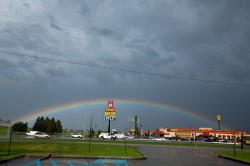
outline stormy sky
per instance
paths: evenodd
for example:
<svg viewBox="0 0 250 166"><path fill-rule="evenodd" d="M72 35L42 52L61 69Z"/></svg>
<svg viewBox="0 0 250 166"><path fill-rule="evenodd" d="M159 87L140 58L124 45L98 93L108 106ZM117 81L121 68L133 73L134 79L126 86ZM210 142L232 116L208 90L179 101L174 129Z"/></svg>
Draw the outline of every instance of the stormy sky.
<svg viewBox="0 0 250 166"><path fill-rule="evenodd" d="M221 124L228 129L242 130L250 132L249 120L250 112L250 4L250 0L133 0L129 1L105 0L45 0L41 1L33 0L0 0L0 118L14 120L41 110L79 101L85 101L86 105L79 108L42 116L48 116L61 120L64 128L82 129L85 115L89 126L91 115L94 127L103 130L107 129L107 121L103 121L104 108L108 105L90 105L94 101L99 99L106 100L113 99L117 112L117 119L111 126L120 130L133 127L128 121L128 116L138 115L143 129L156 129L162 127L176 127L187 128L210 127L216 128L216 115L222 116ZM119 100L141 101L171 105L182 110L187 110L214 122L214 126L197 117L146 105L120 104L115 102ZM30 119L28 123L31 127L35 119Z"/></svg>

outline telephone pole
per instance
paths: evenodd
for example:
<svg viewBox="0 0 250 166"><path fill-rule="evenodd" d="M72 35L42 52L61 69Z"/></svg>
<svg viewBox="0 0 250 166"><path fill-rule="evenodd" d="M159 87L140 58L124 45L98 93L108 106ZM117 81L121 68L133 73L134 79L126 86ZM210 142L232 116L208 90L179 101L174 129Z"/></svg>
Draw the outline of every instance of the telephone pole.
<svg viewBox="0 0 250 166"><path fill-rule="evenodd" d="M138 131L137 120L137 116L135 114L135 138L138 138Z"/></svg>

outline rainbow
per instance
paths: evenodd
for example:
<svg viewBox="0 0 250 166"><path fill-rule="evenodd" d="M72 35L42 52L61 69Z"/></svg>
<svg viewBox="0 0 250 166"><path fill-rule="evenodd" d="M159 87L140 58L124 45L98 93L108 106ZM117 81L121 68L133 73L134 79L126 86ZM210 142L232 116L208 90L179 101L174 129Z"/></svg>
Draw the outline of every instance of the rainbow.
<svg viewBox="0 0 250 166"><path fill-rule="evenodd" d="M39 110L29 114L16 118L14 121L18 122L20 121L27 122L35 119L40 116L46 116L60 112L64 112L76 109L82 109L87 106L93 106L100 105L104 107L104 108L107 107L107 103L109 99L94 99L96 100L92 100L80 101L72 102L60 105L47 108ZM168 104L164 103L147 101L141 100L118 99L113 99L114 103L114 108L115 106L124 104L127 105L133 105L153 107L157 109L179 113L180 113L188 117L189 117L203 121L214 127L217 126L217 122L214 120L208 118L201 114L196 113L189 110L178 107ZM224 128L227 126L221 126Z"/></svg>

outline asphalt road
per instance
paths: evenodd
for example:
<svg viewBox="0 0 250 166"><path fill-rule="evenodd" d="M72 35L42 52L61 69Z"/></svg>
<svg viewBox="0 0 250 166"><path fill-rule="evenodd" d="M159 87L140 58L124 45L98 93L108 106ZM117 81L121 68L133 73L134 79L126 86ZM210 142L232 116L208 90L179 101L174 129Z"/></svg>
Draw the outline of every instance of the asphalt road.
<svg viewBox="0 0 250 166"><path fill-rule="evenodd" d="M7 163L0 164L0 166L67 166L108 166L143 166L164 166L168 165L179 166L189 166L187 165L194 166L207 166L216 165L225 166L242 166L247 164L245 164L217 157L212 155L212 152L223 151L223 149L204 148L184 147L165 146L149 145L138 145L137 147L141 152L147 156L147 160L122 160L100 159L91 160L69 159L52 159L39 161L35 159L22 158L11 161Z"/></svg>
<svg viewBox="0 0 250 166"><path fill-rule="evenodd" d="M245 164L229 160L212 155L212 152L222 151L226 151L224 150L220 149L204 148L184 147L180 147L158 146L139 146L138 149L143 152L143 154L147 156L147 160L137 161L128 161L129 165L130 166L138 165L149 166L163 166L167 165L174 166L189 166L187 165L194 166L209 166L213 165L228 166L242 166L247 164Z"/></svg>

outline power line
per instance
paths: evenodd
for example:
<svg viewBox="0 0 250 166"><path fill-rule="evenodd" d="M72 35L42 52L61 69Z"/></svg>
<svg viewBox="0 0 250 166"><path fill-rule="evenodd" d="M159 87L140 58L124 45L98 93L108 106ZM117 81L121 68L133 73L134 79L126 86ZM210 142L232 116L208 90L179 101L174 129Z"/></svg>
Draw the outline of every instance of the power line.
<svg viewBox="0 0 250 166"><path fill-rule="evenodd" d="M229 82L217 81L201 79L192 78L188 77L176 76L164 74L147 72L126 69L118 68L103 66L91 64L77 62L64 60L60 60L51 58L47 58L33 55L30 55L18 53L6 51L0 50L1 53L4 53L12 55L22 56L32 58L40 59L62 63L66 63L75 65L79 65L92 67L105 69L119 71L134 73L141 74L156 76L172 78L179 79L195 81L210 83L217 84L231 85L234 86L250 87L250 85L246 84L233 83Z"/></svg>

